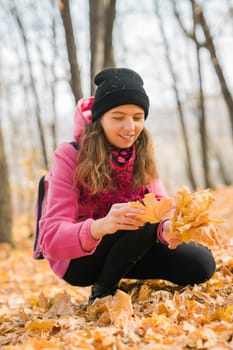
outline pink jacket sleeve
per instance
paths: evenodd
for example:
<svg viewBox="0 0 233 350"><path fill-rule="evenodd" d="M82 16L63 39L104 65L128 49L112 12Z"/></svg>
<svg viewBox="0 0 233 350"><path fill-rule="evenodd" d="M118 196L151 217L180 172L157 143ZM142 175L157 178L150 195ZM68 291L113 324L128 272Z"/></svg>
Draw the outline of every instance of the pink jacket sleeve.
<svg viewBox="0 0 233 350"><path fill-rule="evenodd" d="M162 198L167 196L167 194L164 187L162 182L160 178L156 178L158 179L154 179L154 180L148 187L148 191L151 193L155 193L156 199L158 200L162 199Z"/></svg>
<svg viewBox="0 0 233 350"><path fill-rule="evenodd" d="M157 200L161 200L162 198L167 196L167 194L160 178L158 178L154 180L148 187L149 192L155 193L155 195ZM167 219L161 221L160 222L157 229L157 236L158 240L162 243L167 244L166 240L163 237L163 225L166 220L167 222Z"/></svg>
<svg viewBox="0 0 233 350"><path fill-rule="evenodd" d="M63 143L58 148L54 154L51 170L48 176L48 182L47 205L46 212L40 221L41 245L45 258L49 258L55 260L72 259L87 255L92 255L100 241L92 238L90 234L90 225L94 219L90 218L82 222L77 222L79 210L78 197L79 195L78 190L73 184L74 176L76 165L76 158L77 152L71 144L67 143Z"/></svg>

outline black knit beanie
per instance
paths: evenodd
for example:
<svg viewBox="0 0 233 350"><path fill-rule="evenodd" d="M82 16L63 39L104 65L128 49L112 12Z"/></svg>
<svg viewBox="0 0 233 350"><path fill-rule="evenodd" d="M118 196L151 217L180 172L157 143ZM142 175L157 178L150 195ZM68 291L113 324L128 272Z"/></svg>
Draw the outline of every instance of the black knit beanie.
<svg viewBox="0 0 233 350"><path fill-rule="evenodd" d="M94 81L97 86L94 98L94 102L92 108L92 121L99 119L105 112L117 106L125 104L134 104L139 106L144 109L145 114L145 118L147 117L149 108L149 99L143 87L143 81L139 74L132 70L125 68L106 68L100 72L96 75Z"/></svg>

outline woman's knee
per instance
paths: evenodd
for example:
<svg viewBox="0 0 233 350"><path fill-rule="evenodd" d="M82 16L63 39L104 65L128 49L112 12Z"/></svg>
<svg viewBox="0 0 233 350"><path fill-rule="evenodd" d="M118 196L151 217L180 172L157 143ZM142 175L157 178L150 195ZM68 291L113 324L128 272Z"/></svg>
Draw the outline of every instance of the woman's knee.
<svg viewBox="0 0 233 350"><path fill-rule="evenodd" d="M198 283L204 282L208 280L212 277L216 270L216 263L212 253L208 248L202 246L203 251L202 254L203 255L201 259L200 260L200 282Z"/></svg>
<svg viewBox="0 0 233 350"><path fill-rule="evenodd" d="M190 284L199 284L205 282L211 278L215 272L216 268L216 263L212 253L207 247L200 245L199 245L194 248L193 256L192 267L190 271Z"/></svg>
<svg viewBox="0 0 233 350"><path fill-rule="evenodd" d="M174 257L170 262L173 262L171 269L171 276L170 280L182 286L189 285L199 284L205 282L212 277L214 273L216 268L216 264L213 256L211 251L206 247L193 243L185 244L185 243L178 247L177 247L175 251L170 254Z"/></svg>

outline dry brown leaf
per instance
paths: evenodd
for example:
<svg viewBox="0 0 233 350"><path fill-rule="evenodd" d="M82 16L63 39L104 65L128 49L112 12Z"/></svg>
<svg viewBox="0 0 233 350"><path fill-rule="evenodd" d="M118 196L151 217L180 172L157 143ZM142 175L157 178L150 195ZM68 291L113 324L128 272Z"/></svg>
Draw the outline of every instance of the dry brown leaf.
<svg viewBox="0 0 233 350"><path fill-rule="evenodd" d="M151 295L151 288L149 287L145 284L143 284L140 289L139 291L138 300L139 301L141 301L149 299Z"/></svg>
<svg viewBox="0 0 233 350"><path fill-rule="evenodd" d="M46 310L48 309L49 303L48 298L46 298L46 297L42 291L38 297L38 306Z"/></svg>
<svg viewBox="0 0 233 350"><path fill-rule="evenodd" d="M131 316L133 315L133 310L130 295L118 289L114 296L108 296L101 299L96 299L93 304L89 306L87 311L90 318L95 318L101 317L102 321L112 324L119 324L127 320Z"/></svg>
<svg viewBox="0 0 233 350"><path fill-rule="evenodd" d="M52 318L56 316L67 315L72 315L74 312L73 307L71 302L71 298L69 294L64 292L65 293L60 293L56 295L54 302L52 306L49 311L45 314L45 317L50 318Z"/></svg>

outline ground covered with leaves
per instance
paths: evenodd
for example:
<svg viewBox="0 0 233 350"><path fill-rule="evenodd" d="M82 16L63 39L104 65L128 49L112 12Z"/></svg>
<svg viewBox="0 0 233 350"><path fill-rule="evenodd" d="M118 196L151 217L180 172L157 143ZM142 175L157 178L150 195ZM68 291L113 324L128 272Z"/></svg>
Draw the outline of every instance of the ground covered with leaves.
<svg viewBox="0 0 233 350"><path fill-rule="evenodd" d="M183 288L161 280L151 281L135 281L123 280L121 286L123 290L118 292L114 297L108 297L96 302L90 307L86 307L90 288L75 288L56 278L51 272L46 261L34 261L31 256L32 239L29 237L27 224L18 221L14 232L17 249L11 250L8 245L0 244L0 350L28 350L51 349L65 350L80 349L102 350L141 349L165 350L194 349L212 349L216 350L233 349L233 194L233 187L218 188L215 192L216 201L210 210L213 217L225 221L221 225L221 237L219 245L212 250L217 262L217 270L212 279L202 285L190 286Z"/></svg>

